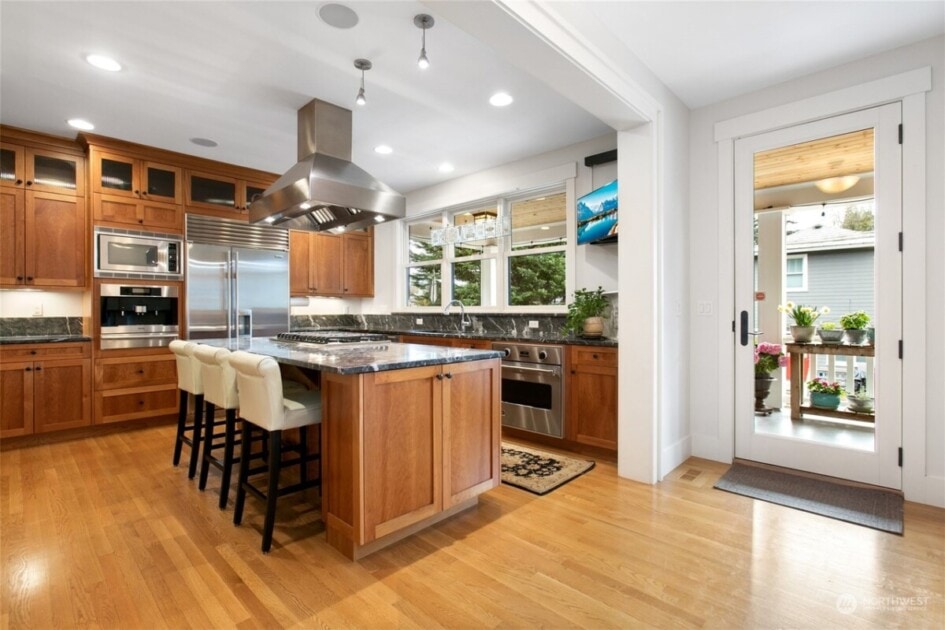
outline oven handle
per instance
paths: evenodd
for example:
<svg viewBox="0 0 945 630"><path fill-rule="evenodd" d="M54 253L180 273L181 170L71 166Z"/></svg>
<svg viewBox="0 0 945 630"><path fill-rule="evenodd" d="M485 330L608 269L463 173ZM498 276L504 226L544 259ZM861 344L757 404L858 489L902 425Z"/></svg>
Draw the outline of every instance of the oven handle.
<svg viewBox="0 0 945 630"><path fill-rule="evenodd" d="M530 367L514 366L503 365L502 368L504 370L514 370L549 374L556 375L558 374L558 370L556 369L534 368Z"/></svg>

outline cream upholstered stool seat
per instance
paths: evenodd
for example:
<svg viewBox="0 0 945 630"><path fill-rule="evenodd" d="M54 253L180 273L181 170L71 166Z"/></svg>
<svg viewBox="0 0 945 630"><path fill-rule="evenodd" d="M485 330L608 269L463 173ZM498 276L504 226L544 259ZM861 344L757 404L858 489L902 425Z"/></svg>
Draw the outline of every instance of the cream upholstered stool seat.
<svg viewBox="0 0 945 630"><path fill-rule="evenodd" d="M263 553L270 551L278 497L320 485L320 479L308 479L307 464L321 459L318 453L310 455L307 449L307 427L320 424L322 408L320 392L316 390L295 390L290 394L284 392L278 363L270 357L238 351L229 356L230 365L235 369L240 402L239 416L242 422L240 464L234 518L234 524L241 524L246 492L266 501L262 546ZM282 432L288 429L300 429L299 457L282 462ZM251 434L254 426L268 432L267 450L262 453L251 454ZM300 482L282 488L278 487L282 467L300 465ZM267 486L263 488L252 485L249 480L250 476L264 471L268 473ZM250 462L261 459L268 460L266 465L253 468Z"/></svg>
<svg viewBox="0 0 945 630"><path fill-rule="evenodd" d="M206 412L204 424L202 457L198 488L204 490L207 483L209 469L212 464L222 472L219 506L223 510L227 507L232 467L240 460L233 455L237 442L237 411L239 400L236 383L236 372L228 361L232 353L226 349L200 344L195 348L194 355L200 365L206 403ZM218 408L224 410L225 418L219 422L214 420L215 412ZM214 451L223 450L221 457L216 457ZM217 427L222 426L224 430L220 433L216 432Z"/></svg>
<svg viewBox="0 0 945 630"><path fill-rule="evenodd" d="M176 339L170 342L169 348L175 354L178 379L179 397L179 409L173 460L174 467L179 464L183 444L191 446L191 454L187 477L193 479L196 473L203 424L204 396L201 372L198 361L193 357L197 345L193 342ZM187 425L188 395L194 395L194 423ZM191 436L186 435L190 430Z"/></svg>

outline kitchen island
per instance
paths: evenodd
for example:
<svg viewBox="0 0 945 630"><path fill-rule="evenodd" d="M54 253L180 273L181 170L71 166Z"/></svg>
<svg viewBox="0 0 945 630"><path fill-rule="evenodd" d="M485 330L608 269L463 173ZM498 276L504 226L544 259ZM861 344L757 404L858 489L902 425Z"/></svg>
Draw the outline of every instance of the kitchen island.
<svg viewBox="0 0 945 630"><path fill-rule="evenodd" d="M329 345L286 343L265 338L204 340L200 343L271 356L281 363L320 371L322 392L322 511L328 543L353 560L360 558L476 504L480 494L498 485L500 478L500 367L499 352L387 342Z"/></svg>

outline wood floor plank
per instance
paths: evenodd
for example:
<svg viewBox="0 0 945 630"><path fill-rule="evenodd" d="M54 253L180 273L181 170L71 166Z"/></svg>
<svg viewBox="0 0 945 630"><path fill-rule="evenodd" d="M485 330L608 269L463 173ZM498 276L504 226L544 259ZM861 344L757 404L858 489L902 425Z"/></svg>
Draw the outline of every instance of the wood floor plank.
<svg viewBox="0 0 945 630"><path fill-rule="evenodd" d="M945 626L945 510L906 503L904 535L900 537L715 490L711 487L727 466L692 458L654 487L619 478L614 463L599 460L594 470L542 497L503 485L481 496L479 505L355 563L328 546L317 512L317 492L280 501L272 553L260 553L261 503L249 498L243 526L232 526L232 511L217 508L219 475L200 493L184 468L170 466L174 427L140 423L125 430L93 428L58 441L54 435L3 441L0 453L0 628L330 628L754 628L758 627L937 628Z"/></svg>

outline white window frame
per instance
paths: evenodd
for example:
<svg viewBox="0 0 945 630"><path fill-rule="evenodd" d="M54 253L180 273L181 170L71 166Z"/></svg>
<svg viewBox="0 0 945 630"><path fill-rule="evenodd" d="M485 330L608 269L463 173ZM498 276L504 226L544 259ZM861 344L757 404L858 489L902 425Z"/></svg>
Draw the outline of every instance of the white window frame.
<svg viewBox="0 0 945 630"><path fill-rule="evenodd" d="M807 252L802 254L788 254L785 258L785 292L804 292L808 291L808 283L809 271L808 256ZM802 283L800 287L788 287L787 276L797 274L789 274L787 270L787 261L792 259L800 259L802 262L802 268L801 273Z"/></svg>
<svg viewBox="0 0 945 630"><path fill-rule="evenodd" d="M491 306L466 306L466 312L524 314L528 313L567 314L567 297L573 291L574 243L573 208L574 204L573 181L569 179L559 183L509 195L488 198L411 217L403 222L402 236L404 244L404 252L399 263L399 310L410 313L441 312L448 296L452 299L453 263L480 260L495 260L496 272L494 289L497 303ZM556 194L565 192L566 224L566 244L559 246L537 248L512 252L512 239L510 234L500 237L497 252L457 257L454 244L443 245L443 257L440 261L441 271L441 306L411 306L407 303L409 298L408 274L411 267L436 264L432 262L409 262L410 225L438 219L444 227L451 225L454 217L470 210L482 210L494 203L500 220L510 214L512 202L550 194ZM509 258L538 253L548 253L562 250L565 254L565 299L563 305L542 305L512 306L508 304Z"/></svg>

